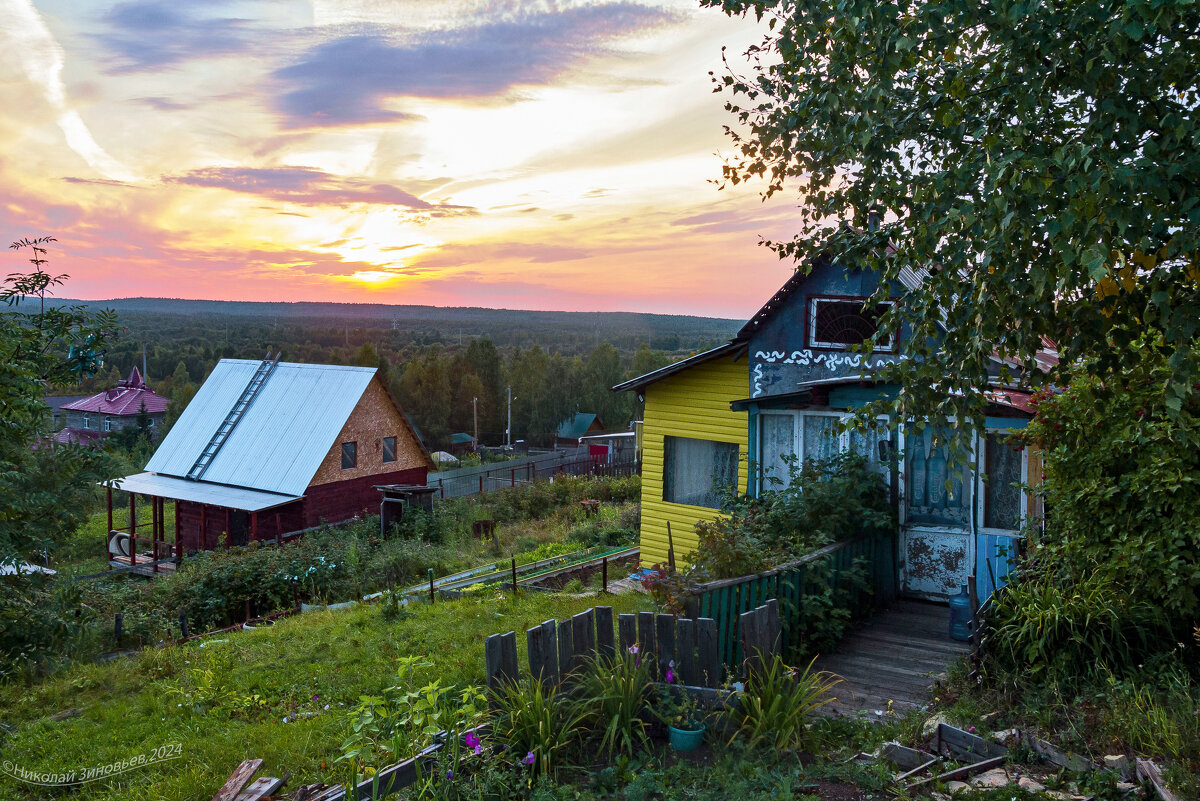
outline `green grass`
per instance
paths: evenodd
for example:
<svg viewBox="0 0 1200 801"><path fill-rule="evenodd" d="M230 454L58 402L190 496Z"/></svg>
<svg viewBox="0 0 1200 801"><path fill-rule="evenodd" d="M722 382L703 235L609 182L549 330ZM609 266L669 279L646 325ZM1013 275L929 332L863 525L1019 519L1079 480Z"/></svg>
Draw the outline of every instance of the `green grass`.
<svg viewBox="0 0 1200 801"><path fill-rule="evenodd" d="M1 730L12 730L0 745L0 757L30 770L59 772L108 764L176 742L182 745L182 758L84 785L72 798L165 801L210 798L243 759L263 758L262 775L294 774L293 783L342 780L332 766L351 724L348 712L361 695L375 693L396 682L396 658L418 654L431 664L412 676L417 687L435 678L456 685L483 681L483 640L490 634L511 630L520 632L552 617L562 619L597 604L597 598L570 598L539 593L489 594L413 607L405 619L387 624L378 606L361 606L346 611L314 613L284 620L266 631L217 634L198 643L146 650L133 657L103 664L78 664L33 686L0 685ZM0 777L0 799L59 798L63 790L41 790ZM646 603L645 597L609 596L601 601L624 613ZM49 718L72 709L80 714L55 722ZM262 708L241 711L257 695ZM524 636L517 637L524 665Z"/></svg>

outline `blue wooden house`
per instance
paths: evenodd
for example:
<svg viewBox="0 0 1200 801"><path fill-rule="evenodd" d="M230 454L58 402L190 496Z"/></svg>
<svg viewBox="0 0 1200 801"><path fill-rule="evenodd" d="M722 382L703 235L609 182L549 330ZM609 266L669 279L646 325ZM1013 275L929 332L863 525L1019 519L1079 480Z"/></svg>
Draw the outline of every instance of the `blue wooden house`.
<svg viewBox="0 0 1200 801"><path fill-rule="evenodd" d="M743 473L746 491L753 494L788 478L789 456L803 461L849 451L860 453L885 476L895 497L900 524L895 547L898 587L907 596L938 600L951 596L974 573L981 600L1003 582L1023 524L1041 513L1021 486L1041 479L1038 454L1006 444L1005 435L1033 417L1027 394L996 385L990 387L986 429L972 433L976 469L952 467L944 435L928 427L921 433L880 420L875 431L841 430L840 422L870 400L899 389L872 380L872 368L905 357L906 329L891 339L880 338L877 323L887 304L868 309L864 303L878 288L878 275L871 270L849 269L819 258L807 275L798 272L748 321L731 344L743 350L746 396L729 401L729 410L746 413L748 470ZM635 379L618 387L649 395L658 381L678 378L678 364ZM900 302L903 292L918 286L922 276L909 272L888 303ZM658 407L646 402L645 426L651 430ZM870 356L850 351L865 340L875 340ZM666 499L643 498L644 508ZM644 481L644 488L662 487L664 482ZM660 413L677 416L679 410L665 409Z"/></svg>

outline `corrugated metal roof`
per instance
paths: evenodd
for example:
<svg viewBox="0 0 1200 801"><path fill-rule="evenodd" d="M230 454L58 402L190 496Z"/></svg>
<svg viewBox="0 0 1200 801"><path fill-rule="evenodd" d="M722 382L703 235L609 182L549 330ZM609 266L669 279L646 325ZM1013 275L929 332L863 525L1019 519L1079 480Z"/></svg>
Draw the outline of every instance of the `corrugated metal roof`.
<svg viewBox="0 0 1200 801"><path fill-rule="evenodd" d="M301 496L376 372L376 368L280 362L204 473L204 482L249 488L295 496ZM254 374L260 362L248 360L221 360L146 465L147 471L168 476L185 477Z"/></svg>
<svg viewBox="0 0 1200 801"><path fill-rule="evenodd" d="M576 412L573 416L562 422L557 430L557 436L563 438L577 438L583 435L597 419L597 415L593 413Z"/></svg>
<svg viewBox="0 0 1200 801"><path fill-rule="evenodd" d="M119 479L114 482L114 488L130 492L206 504L251 512L261 511L299 500L299 496L279 494L217 484L206 481L196 481L144 472Z"/></svg>

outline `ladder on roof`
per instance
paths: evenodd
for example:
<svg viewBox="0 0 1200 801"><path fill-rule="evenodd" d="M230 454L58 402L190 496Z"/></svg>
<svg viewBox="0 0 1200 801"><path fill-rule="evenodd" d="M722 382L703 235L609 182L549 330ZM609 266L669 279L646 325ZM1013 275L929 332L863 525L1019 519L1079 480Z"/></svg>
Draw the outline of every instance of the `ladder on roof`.
<svg viewBox="0 0 1200 801"><path fill-rule="evenodd" d="M282 352L277 352L273 358L268 351L266 358L261 362L256 371L229 412L187 474L187 479L200 480L211 463L274 370Z"/></svg>

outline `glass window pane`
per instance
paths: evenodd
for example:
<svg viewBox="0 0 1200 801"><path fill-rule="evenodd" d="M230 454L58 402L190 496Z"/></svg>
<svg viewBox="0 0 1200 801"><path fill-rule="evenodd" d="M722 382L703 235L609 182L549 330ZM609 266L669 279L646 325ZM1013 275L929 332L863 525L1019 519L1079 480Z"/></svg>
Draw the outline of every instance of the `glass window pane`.
<svg viewBox="0 0 1200 801"><path fill-rule="evenodd" d="M886 474L888 470L886 451L882 459L880 452L880 442L891 444L891 433L888 428L886 421L877 420L871 428L864 432L854 428L849 430L850 451L865 458L870 466L876 470ZM886 449L889 445L882 446Z"/></svg>
<svg viewBox="0 0 1200 801"><path fill-rule="evenodd" d="M663 501L720 509L722 496L736 487L738 448L737 443L726 443L670 436L664 436Z"/></svg>
<svg viewBox="0 0 1200 801"><path fill-rule="evenodd" d="M395 437L385 437L383 440L383 447L382 462L387 463L394 462L396 458L395 453Z"/></svg>
<svg viewBox="0 0 1200 801"><path fill-rule="evenodd" d="M803 415L803 461L829 459L838 454L840 450L839 436L837 432L839 418L825 415Z"/></svg>
<svg viewBox="0 0 1200 801"><path fill-rule="evenodd" d="M908 523L961 526L968 522L969 507L964 498L964 466L951 470L949 460L948 429L927 427L918 433L911 429L906 437L905 457L906 479L906 506Z"/></svg>
<svg viewBox="0 0 1200 801"><path fill-rule="evenodd" d="M780 489L790 484L790 470L783 457L796 455L795 443L794 418L791 414L764 414L759 415L760 439L760 465L762 478L761 489Z"/></svg>
<svg viewBox="0 0 1200 801"><path fill-rule="evenodd" d="M1001 434L988 434L986 440L986 479L984 493L984 527L1011 530L1019 529L1021 493L1019 486L1021 479L1021 451L1003 442L1007 435Z"/></svg>
<svg viewBox="0 0 1200 801"><path fill-rule="evenodd" d="M342 445L342 456L341 463L342 469L350 469L356 467L356 442L344 442Z"/></svg>

